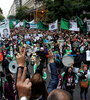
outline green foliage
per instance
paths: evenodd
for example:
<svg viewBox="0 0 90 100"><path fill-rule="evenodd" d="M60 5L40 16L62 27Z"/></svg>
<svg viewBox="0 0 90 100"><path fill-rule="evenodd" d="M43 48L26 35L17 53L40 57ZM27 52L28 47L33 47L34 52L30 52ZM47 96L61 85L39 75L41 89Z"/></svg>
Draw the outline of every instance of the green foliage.
<svg viewBox="0 0 90 100"><path fill-rule="evenodd" d="M90 7L90 0L72 0L73 11L73 15L79 15L79 17L82 13L83 15L83 11L89 12L90 10L89 11Z"/></svg>
<svg viewBox="0 0 90 100"><path fill-rule="evenodd" d="M11 15L9 16L8 17L9 20L15 19L15 16Z"/></svg>
<svg viewBox="0 0 90 100"><path fill-rule="evenodd" d="M1 15L3 13L1 7L0 10Z"/></svg>
<svg viewBox="0 0 90 100"><path fill-rule="evenodd" d="M27 10L28 12L28 8L25 6L23 6L17 9L16 18L20 20L26 19L28 15Z"/></svg>
<svg viewBox="0 0 90 100"><path fill-rule="evenodd" d="M4 17L1 13L0 16L0 21L4 20Z"/></svg>
<svg viewBox="0 0 90 100"><path fill-rule="evenodd" d="M83 13L83 11L90 12L90 0L43 0L45 5L46 5L46 9L48 9L48 13L46 18L46 22L50 23L56 20L57 18L60 22L61 18L70 19L75 17L76 15L81 16Z"/></svg>

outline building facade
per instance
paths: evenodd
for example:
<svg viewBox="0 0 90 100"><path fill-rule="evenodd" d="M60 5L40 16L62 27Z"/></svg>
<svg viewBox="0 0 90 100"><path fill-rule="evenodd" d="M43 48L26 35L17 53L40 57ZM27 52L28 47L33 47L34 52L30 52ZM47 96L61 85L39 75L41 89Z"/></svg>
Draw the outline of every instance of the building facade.
<svg viewBox="0 0 90 100"><path fill-rule="evenodd" d="M29 8L29 12L36 9L36 8L40 8L42 5L42 0L14 0L14 1L9 11L8 16L13 15L15 15L18 7L20 7L20 3L22 6L27 6ZM38 1L38 2L37 3L37 1Z"/></svg>
<svg viewBox="0 0 90 100"><path fill-rule="evenodd" d="M9 11L8 16L12 15L15 16L16 14L16 6L14 1Z"/></svg>

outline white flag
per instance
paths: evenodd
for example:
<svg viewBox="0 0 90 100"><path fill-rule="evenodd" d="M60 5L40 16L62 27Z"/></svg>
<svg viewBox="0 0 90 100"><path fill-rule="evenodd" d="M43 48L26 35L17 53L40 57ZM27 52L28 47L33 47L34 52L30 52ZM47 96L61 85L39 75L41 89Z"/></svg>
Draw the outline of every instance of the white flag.
<svg viewBox="0 0 90 100"><path fill-rule="evenodd" d="M0 28L1 37L5 36L3 37L8 38L9 38L10 32L9 24L9 20L7 19L5 19L4 22L1 23Z"/></svg>
<svg viewBox="0 0 90 100"><path fill-rule="evenodd" d="M28 23L34 24L34 20L33 20L30 22Z"/></svg>
<svg viewBox="0 0 90 100"><path fill-rule="evenodd" d="M49 24L49 30L57 30L58 28L58 20L57 20L53 23Z"/></svg>
<svg viewBox="0 0 90 100"><path fill-rule="evenodd" d="M20 21L15 27L17 28L21 26L23 26L24 23Z"/></svg>
<svg viewBox="0 0 90 100"><path fill-rule="evenodd" d="M77 22L74 22L70 21L70 26L69 27L70 29L68 30L73 31L80 31L80 30L77 26Z"/></svg>

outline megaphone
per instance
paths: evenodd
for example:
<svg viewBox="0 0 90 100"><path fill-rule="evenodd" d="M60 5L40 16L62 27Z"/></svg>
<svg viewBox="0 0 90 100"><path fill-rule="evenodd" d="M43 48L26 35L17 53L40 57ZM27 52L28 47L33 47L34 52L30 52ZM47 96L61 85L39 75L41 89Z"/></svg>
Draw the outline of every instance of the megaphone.
<svg viewBox="0 0 90 100"><path fill-rule="evenodd" d="M9 67L9 71L14 74L15 73L17 72L18 65L16 61L14 60L10 62Z"/></svg>

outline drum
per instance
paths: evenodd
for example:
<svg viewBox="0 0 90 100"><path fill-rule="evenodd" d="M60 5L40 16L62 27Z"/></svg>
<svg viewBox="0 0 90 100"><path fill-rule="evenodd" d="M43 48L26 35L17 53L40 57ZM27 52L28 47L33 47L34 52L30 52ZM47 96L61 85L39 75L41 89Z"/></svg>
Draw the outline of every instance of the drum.
<svg viewBox="0 0 90 100"><path fill-rule="evenodd" d="M64 57L63 55L62 61L63 65L67 67L71 67L73 65L74 61L74 60L71 56L65 55Z"/></svg>

